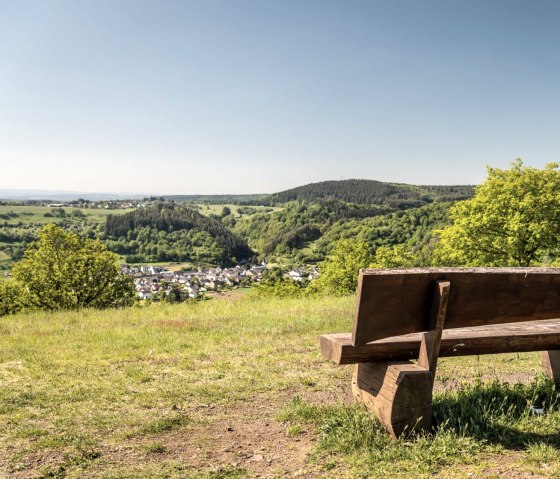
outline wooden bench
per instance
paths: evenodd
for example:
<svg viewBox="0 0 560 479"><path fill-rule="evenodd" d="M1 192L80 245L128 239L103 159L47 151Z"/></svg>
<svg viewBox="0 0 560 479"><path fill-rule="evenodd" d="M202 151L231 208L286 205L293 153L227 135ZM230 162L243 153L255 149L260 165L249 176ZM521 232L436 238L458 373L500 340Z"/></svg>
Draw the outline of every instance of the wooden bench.
<svg viewBox="0 0 560 479"><path fill-rule="evenodd" d="M560 320L550 320L560 317L560 269L530 268L448 268L444 269L364 270L360 272L352 334L331 334L320 337L323 356L339 364L356 364L352 381L353 395L376 415L392 435L398 436L405 432L430 430L432 417L432 392L438 357L490 354L512 352L543 351L542 362L546 373L560 386Z"/></svg>

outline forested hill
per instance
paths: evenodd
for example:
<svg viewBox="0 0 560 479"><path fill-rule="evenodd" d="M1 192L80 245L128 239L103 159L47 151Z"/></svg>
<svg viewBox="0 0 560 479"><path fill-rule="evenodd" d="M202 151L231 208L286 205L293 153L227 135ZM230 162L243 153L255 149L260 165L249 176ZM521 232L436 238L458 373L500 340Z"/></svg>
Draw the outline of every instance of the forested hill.
<svg viewBox="0 0 560 479"><path fill-rule="evenodd" d="M438 186L423 186L389 183L371 180L357 179L329 181L314 183L276 193L271 196L272 201L282 203L295 200L305 200L310 201L324 199L335 199L353 203L383 205L399 209L406 209L412 207L418 207L434 201L451 201L465 199L474 196L474 187L469 185L450 186L446 185Z"/></svg>
<svg viewBox="0 0 560 479"><path fill-rule="evenodd" d="M150 207L137 209L132 212L121 215L109 215L106 222L105 233L111 240L108 245L113 251L127 256L128 262L147 261L184 261L188 260L220 264L225 264L252 257L254 254L245 241L234 234L217 218L203 215L188 206L171 203L157 203Z"/></svg>

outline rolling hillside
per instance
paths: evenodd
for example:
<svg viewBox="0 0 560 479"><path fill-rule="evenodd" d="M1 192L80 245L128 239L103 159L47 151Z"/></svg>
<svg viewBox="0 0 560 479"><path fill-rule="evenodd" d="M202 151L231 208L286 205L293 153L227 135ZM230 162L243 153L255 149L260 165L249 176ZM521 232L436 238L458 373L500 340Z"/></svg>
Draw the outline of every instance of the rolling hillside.
<svg viewBox="0 0 560 479"><path fill-rule="evenodd" d="M336 181L328 181L313 183L276 193L270 197L272 202L286 202L296 200L305 200L309 201L331 199L360 204L368 204L383 205L399 209L404 209L412 207L418 207L434 201L449 201L465 199L474 195L474 187L469 185L446 185L424 186L390 183L361 179L351 179Z"/></svg>

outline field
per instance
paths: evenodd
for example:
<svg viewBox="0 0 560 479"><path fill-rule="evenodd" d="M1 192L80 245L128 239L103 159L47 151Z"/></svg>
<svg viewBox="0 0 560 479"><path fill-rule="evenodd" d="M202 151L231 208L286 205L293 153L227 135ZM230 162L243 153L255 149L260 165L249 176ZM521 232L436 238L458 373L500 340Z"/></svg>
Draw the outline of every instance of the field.
<svg viewBox="0 0 560 479"><path fill-rule="evenodd" d="M43 206L15 206L0 204L0 270L10 269L15 259L20 258L27 244L35 239L39 230L46 224L53 223L61 224L66 229L82 234L94 236L103 231L106 218L108 214L122 214L131 210L119 209L80 209L66 206L62 209Z"/></svg>
<svg viewBox="0 0 560 479"><path fill-rule="evenodd" d="M248 206L241 206L234 204L196 204L192 206L197 206L200 213L206 215L220 215L225 207L229 208L235 217L243 216L246 214L240 214L236 211L240 208L244 208L252 210L256 212L267 211L278 211L282 209L282 207L278 207Z"/></svg>
<svg viewBox="0 0 560 479"><path fill-rule="evenodd" d="M539 354L531 354L442 359L439 366L434 416L441 422L436 435L391 440L361 408L352 404L350 388L351 367L336 367L321 358L318 347L319 334L350 330L353 297L257 301L249 295L191 304L138 307L124 310L41 313L3 317L0 325L0 478L230 478L436 477L440 478L555 477L560 476L560 406L550 384L539 378ZM530 406L540 407L545 400L545 414L533 414ZM496 378L523 386L492 382Z"/></svg>
<svg viewBox="0 0 560 479"><path fill-rule="evenodd" d="M0 205L0 223L16 224L20 223L25 224L29 223L38 224L46 224L58 221L60 218L45 216L45 213L49 213L54 209L47 206L16 206ZM63 209L68 217L72 217L73 212L80 211L85 215L85 219L94 223L104 223L108 214L122 214L132 210L130 209L99 209L93 208L89 209L64 206ZM10 216L10 213L15 213L15 216Z"/></svg>

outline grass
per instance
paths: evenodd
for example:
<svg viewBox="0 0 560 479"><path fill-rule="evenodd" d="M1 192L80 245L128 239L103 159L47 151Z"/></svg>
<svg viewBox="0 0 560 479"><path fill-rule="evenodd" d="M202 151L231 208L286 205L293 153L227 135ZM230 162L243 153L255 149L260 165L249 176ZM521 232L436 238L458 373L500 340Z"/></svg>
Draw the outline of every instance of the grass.
<svg viewBox="0 0 560 479"><path fill-rule="evenodd" d="M434 407L435 433L391 439L378 422L361 407L337 405L321 406L307 403L297 396L276 415L278 419L290 425L288 430L301 429L303 424L311 424L319 431L318 454L339 454L346 458L357 475L403 477L418 477L422 474L428 476L442 471L446 466L479 464L484 455L514 451L526 451L523 460L526 464L539 465L546 464L553 478L560 473L560 403L560 393L556 391L552 382L538 376L533 383L510 386L497 380L486 382L476 381L456 391L435 395ZM543 409L542 414L535 414L534 409Z"/></svg>
<svg viewBox="0 0 560 479"><path fill-rule="evenodd" d="M0 220L2 223L15 224L21 223L25 224L29 223L42 224L46 224L60 221L60 218L52 217L45 217L45 213L50 213L53 208L46 206L18 206L0 205ZM80 210L85 216L86 220L97 223L104 223L108 214L118 215L131 211L131 209L114 209L82 208L76 208L68 206L62 206L67 216L71 217L73 211ZM15 212L15 216L10 214Z"/></svg>
<svg viewBox="0 0 560 479"><path fill-rule="evenodd" d="M14 206L0 205L0 219L1 223L16 224L20 223L25 224L29 223L42 224L54 223L60 221L60 218L57 218L45 216L45 213L49 213L54 209L48 206ZM116 209L112 210L108 209L92 208L74 208L70 206L64 206L63 209L69 217L74 210L80 210L85 216L85 220L97 223L104 223L108 215L117 215L126 213L133 210L127 209ZM16 213L13 215L10 213Z"/></svg>
<svg viewBox="0 0 560 479"><path fill-rule="evenodd" d="M242 208L244 207L234 204L209 204L199 203L198 206L198 211L202 214L208 216L212 214L217 215L221 215L224 207L228 207L236 218L250 216L252 215L242 214L240 215L237 211L238 208ZM258 206L254 206L250 208L252 208L257 212L266 210L270 210L274 212L282 210L283 208L282 206L268 207Z"/></svg>
<svg viewBox="0 0 560 479"><path fill-rule="evenodd" d="M537 376L539 354L507 355L442 359L438 368L439 393L435 395L434 414L439 427L434 435L392 440L362 408L348 404L351 367L335 367L320 358L317 337L323 333L349 331L354 298L326 298L256 301L249 295L241 300L175 305L157 305L120 310L25 314L0 319L0 477L183 478L219 479L253 477L257 472L268 477L306 474L310 477L433 477L465 477L470 471L478 477L491 477L495 471L524 471L551 478L560 473L559 451L560 406L551 384ZM509 385L494 379L527 378L523 385ZM252 461L243 451L275 460ZM544 411L536 414L531 406Z"/></svg>

